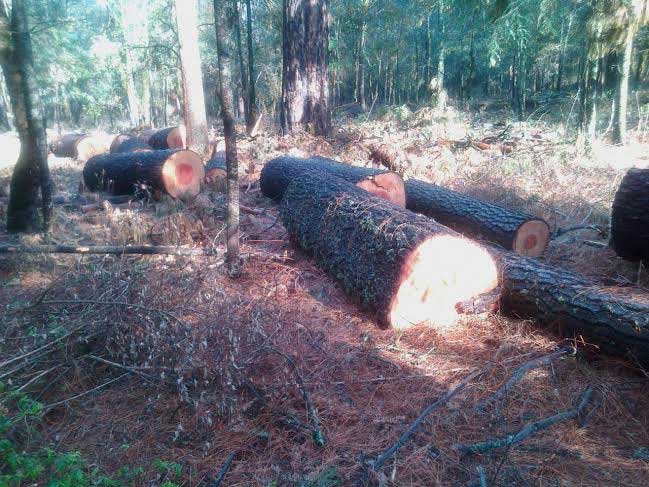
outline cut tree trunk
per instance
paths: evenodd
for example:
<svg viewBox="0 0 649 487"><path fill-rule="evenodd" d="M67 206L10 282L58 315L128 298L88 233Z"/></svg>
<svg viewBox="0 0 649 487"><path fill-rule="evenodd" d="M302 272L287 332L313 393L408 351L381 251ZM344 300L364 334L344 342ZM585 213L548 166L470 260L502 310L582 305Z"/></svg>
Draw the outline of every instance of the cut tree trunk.
<svg viewBox="0 0 649 487"><path fill-rule="evenodd" d="M363 307L376 313L382 325L403 328L423 322L440 327L452 325L458 317L458 310L468 309L466 304L491 292L498 286L498 271L494 260L483 247L423 216L412 213L382 199L374 197L351 183L322 172L295 176L285 191L280 212L281 218L288 232L301 247L316 260L321 267L337 279L348 294L358 299Z"/></svg>
<svg viewBox="0 0 649 487"><path fill-rule="evenodd" d="M117 135L110 146L110 154L129 152L149 151L153 150L149 144L142 138L126 134Z"/></svg>
<svg viewBox="0 0 649 487"><path fill-rule="evenodd" d="M77 155L76 150L76 145L79 140L87 134L67 134L62 136L58 140L51 142L50 149L53 154L58 157L63 157L76 158Z"/></svg>
<svg viewBox="0 0 649 487"><path fill-rule="evenodd" d="M481 239L498 244L509 250L533 257L540 256L546 249L549 241L550 231L548 224L540 218L506 209L496 205L481 201L436 185L416 180L410 180L405 182L406 196L406 206L409 210L426 215L447 226L471 238Z"/></svg>
<svg viewBox="0 0 649 487"><path fill-rule="evenodd" d="M150 135L148 142L154 150L181 149L185 148L187 143L186 134L186 130L184 126L177 126L175 127L170 127L155 131L154 133Z"/></svg>
<svg viewBox="0 0 649 487"><path fill-rule="evenodd" d="M502 275L502 310L507 314L522 318L532 318L543 325L557 327L562 335L595 345L600 350L615 355L620 355L647 363L649 359L649 298L644 294L622 288L604 288L570 271L548 265L514 253L491 249L492 255L498 260Z"/></svg>
<svg viewBox="0 0 649 487"><path fill-rule="evenodd" d="M207 184L220 190L224 189L226 185L227 174L226 153L225 151L216 151L206 165L205 174L205 179Z"/></svg>
<svg viewBox="0 0 649 487"><path fill-rule="evenodd" d="M321 157L314 157L307 159L288 157L279 157L267 163L261 173L260 182L261 188L264 195L277 201L282 199L284 194L292 180L303 174L314 173L324 173L332 177L340 178L357 186L380 198L387 200L405 209L405 194L403 181L399 175L385 170L358 167Z"/></svg>
<svg viewBox="0 0 649 487"><path fill-rule="evenodd" d="M205 174L203 162L199 155L190 150L167 150L110 154L93 157L87 162L83 172L86 188L92 191L104 191L114 194L132 194L145 188L166 193L175 198L184 199L189 199L197 195L200 191Z"/></svg>
<svg viewBox="0 0 649 487"><path fill-rule="evenodd" d="M619 256L632 261L644 261L649 262L649 169L631 169L624 177L614 199L611 222L611 246Z"/></svg>
<svg viewBox="0 0 649 487"><path fill-rule="evenodd" d="M54 155L58 157L67 157L75 159L81 162L85 162L93 156L103 154L109 151L110 143L109 136L100 134L93 135L89 134L67 134L51 144L51 150Z"/></svg>

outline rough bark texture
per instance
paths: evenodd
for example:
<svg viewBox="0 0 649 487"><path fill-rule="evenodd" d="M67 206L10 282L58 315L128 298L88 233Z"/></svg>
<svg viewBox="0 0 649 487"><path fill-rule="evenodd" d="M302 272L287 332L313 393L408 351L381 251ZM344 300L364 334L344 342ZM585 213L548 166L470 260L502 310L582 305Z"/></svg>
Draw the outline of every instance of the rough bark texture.
<svg viewBox="0 0 649 487"><path fill-rule="evenodd" d="M86 164L83 171L83 175L86 188L92 191L105 191L114 194L131 194L141 191L149 190L167 193L174 197L185 198L193 197L200 192L200 186L204 178L204 170L202 159L194 152L188 150L157 151L122 153L102 155L91 158Z"/></svg>
<svg viewBox="0 0 649 487"><path fill-rule="evenodd" d="M281 122L283 132L287 133L301 127L311 131L317 135L326 135L330 132L331 122L329 103L328 60L328 0L283 0L283 64Z"/></svg>
<svg viewBox="0 0 649 487"><path fill-rule="evenodd" d="M403 328L422 322L443 326L451 324L456 320L458 305L494 289L497 284L497 270L493 260L482 247L462 237L455 232L425 217L402 209L386 201L374 197L350 183L323 173L298 175L291 183L284 194L280 212L281 218L289 233L301 247L317 261L319 265L339 281L346 292L359 300L362 306L377 313L381 324Z"/></svg>
<svg viewBox="0 0 649 487"><path fill-rule="evenodd" d="M178 35L180 46L180 57L184 95L185 123L187 134L187 147L205 158L209 157L209 146L203 85L199 47L197 13L196 0L175 0Z"/></svg>
<svg viewBox="0 0 649 487"><path fill-rule="evenodd" d="M499 262L502 271L502 310L508 314L524 318L533 318L543 325L557 327L564 336L573 337L595 345L605 352L634 358L646 363L649 358L649 300L646 295L632 294L622 288L609 289L598 286L579 275L517 254L493 250L493 255Z"/></svg>
<svg viewBox="0 0 649 487"><path fill-rule="evenodd" d="M614 199L611 222L611 245L617 254L626 259L634 261L643 260L649 262L649 169L631 169L624 177Z"/></svg>
<svg viewBox="0 0 649 487"><path fill-rule="evenodd" d="M277 201L281 200L291 181L300 175L324 171L334 176L354 184L380 174L388 173L389 171L377 169L359 167L337 162L326 158L314 157L307 159L283 156L272 160L265 165L260 176L260 182L262 193L267 197Z"/></svg>
<svg viewBox="0 0 649 487"><path fill-rule="evenodd" d="M225 23L227 18L225 0L214 0L215 31L217 46L219 73L218 78L226 149L227 185L226 189L227 209L226 237L227 245L227 260L228 270L231 276L236 276L240 274L239 241L239 196L238 173L237 144L235 123L233 113L234 104L232 91L233 81L231 57L227 42L228 34Z"/></svg>
<svg viewBox="0 0 649 487"><path fill-rule="evenodd" d="M186 132L184 127L170 127L161 129L154 132L150 135L148 142L154 150L183 149L186 147Z"/></svg>
<svg viewBox="0 0 649 487"><path fill-rule="evenodd" d="M252 29L253 31L252 20L251 4L250 0L246 0L247 32L248 66L248 75L249 79L248 92L249 122L247 129L248 135L254 135L255 128L260 115L258 115L256 103L256 80L254 63L253 40Z"/></svg>
<svg viewBox="0 0 649 487"><path fill-rule="evenodd" d="M0 63L10 97L15 124L21 144L20 154L12 175L10 190L10 199L7 211L7 231L14 232L48 230L52 208L52 187L47 158L47 142L41 104L38 94L33 63L32 47L25 1L13 0L10 20L4 1L0 3ZM42 221L38 214L37 199L39 189L41 194Z"/></svg>
<svg viewBox="0 0 649 487"><path fill-rule="evenodd" d="M125 134L119 134L113 141L110 147L110 153L112 154L116 153L131 152L148 151L152 150L151 146L141 138Z"/></svg>
<svg viewBox="0 0 649 487"><path fill-rule="evenodd" d="M77 158L77 152L76 148L77 144L86 134L81 133L79 134L74 134L67 134L62 136L57 140L53 141L50 146L50 150L55 156L60 157Z"/></svg>
<svg viewBox="0 0 649 487"><path fill-rule="evenodd" d="M531 222L538 222L542 232L536 236L537 240L534 248L540 249L540 254L544 251L549 239L549 226L541 219L527 214L515 212L486 202L480 201L436 185L416 180L409 180L405 182L406 192L406 206L409 210L426 215L451 228L471 238L481 239L501 245L508 250L514 250L518 234L522 226ZM537 241L544 238L543 242Z"/></svg>

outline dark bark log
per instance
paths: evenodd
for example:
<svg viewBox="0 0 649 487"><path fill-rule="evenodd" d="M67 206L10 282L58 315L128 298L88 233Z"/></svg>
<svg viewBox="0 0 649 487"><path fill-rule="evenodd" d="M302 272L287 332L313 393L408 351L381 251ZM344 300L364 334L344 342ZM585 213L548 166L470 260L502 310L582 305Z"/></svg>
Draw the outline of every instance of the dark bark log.
<svg viewBox="0 0 649 487"><path fill-rule="evenodd" d="M206 165L205 174L206 172L205 179L207 184L221 191L226 188L227 176L227 156L225 151L219 151L214 153L212 157Z"/></svg>
<svg viewBox="0 0 649 487"><path fill-rule="evenodd" d="M631 169L624 177L615 197L612 210L611 227L611 245L617 254L626 259L634 261L644 260L649 263L649 169Z"/></svg>
<svg viewBox="0 0 649 487"><path fill-rule="evenodd" d="M499 262L502 275L502 310L507 314L523 318L532 318L543 325L557 327L562 335L596 345L601 350L608 353L630 357L646 363L649 358L649 300L646 295L621 288L603 288L575 273L512 253L492 250L492 254Z"/></svg>
<svg viewBox="0 0 649 487"><path fill-rule="evenodd" d="M84 181L87 189L94 191L105 191L114 194L133 194L145 188L166 193L175 198L185 199L195 197L200 191L205 174L202 160L198 154L188 150L169 150L165 151L134 152L102 155L91 158L86 164L83 171Z"/></svg>
<svg viewBox="0 0 649 487"><path fill-rule="evenodd" d="M328 135L331 128L331 117L329 104L328 57L328 0L283 0L283 61L281 123L283 132L288 133L298 128L310 129L317 135Z"/></svg>
<svg viewBox="0 0 649 487"><path fill-rule="evenodd" d="M425 217L402 209L386 201L372 196L349 182L321 173L300 175L293 180L284 194L280 212L281 218L289 233L302 248L316 260L321 267L337 279L348 294L358 299L363 307L376 313L383 325L401 328L424 322L438 326L448 326L457 319L457 306L497 287L498 274L495 262L483 247L462 237L455 232Z"/></svg>
<svg viewBox="0 0 649 487"><path fill-rule="evenodd" d="M117 135L111 144L110 149L110 154L129 152L149 151L153 150L149 144L141 137L136 137L126 134Z"/></svg>
<svg viewBox="0 0 649 487"><path fill-rule="evenodd" d="M394 173L380 169L364 168L341 163L322 157L313 157L309 159L304 159L289 157L279 157L266 164L261 173L260 182L261 188L264 195L277 201L282 199L285 192L292 180L301 175L313 173L323 173L330 177L340 178L357 186L380 198L385 199L405 209L405 194L403 182L400 176Z"/></svg>
<svg viewBox="0 0 649 487"><path fill-rule="evenodd" d="M406 194L406 206L409 210L426 215L470 238L481 239L501 245L506 249L530 256L539 256L544 252L549 241L550 233L548 224L540 218L506 209L499 206L471 198L465 195L426 182L410 180L405 182Z"/></svg>
<svg viewBox="0 0 649 487"><path fill-rule="evenodd" d="M38 94L33 63L33 57L27 10L25 1L13 0L10 19L3 1L0 6L0 63L10 97L15 124L21 144L20 154L12 175L11 184L10 200L7 211L7 231L14 232L48 230L52 211L51 199L52 195L52 186L47 158L47 143L45 127L41 104ZM37 197L40 189L42 204L42 221L38 214Z"/></svg>
<svg viewBox="0 0 649 487"><path fill-rule="evenodd" d="M219 72L218 77L219 94L221 103L221 111L224 128L224 133L226 148L226 161L227 183L226 189L227 209L226 235L227 249L227 255L226 259L229 273L232 277L240 275L240 244L239 239L240 219L238 173L237 142L235 123L233 115L233 94L231 88L233 84L233 78L231 66L231 58L227 43L228 33L225 22L226 12L224 0L213 0L215 23L215 31L217 46Z"/></svg>
<svg viewBox="0 0 649 487"><path fill-rule="evenodd" d="M154 133L150 135L148 142L154 150L181 149L185 148L187 143L185 126L178 126L176 127L170 127L155 131Z"/></svg>

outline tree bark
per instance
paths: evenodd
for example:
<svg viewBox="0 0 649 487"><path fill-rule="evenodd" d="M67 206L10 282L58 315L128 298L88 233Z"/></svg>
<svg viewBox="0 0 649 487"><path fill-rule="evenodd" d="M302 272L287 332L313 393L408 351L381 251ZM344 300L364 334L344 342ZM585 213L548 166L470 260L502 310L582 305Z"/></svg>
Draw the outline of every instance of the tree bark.
<svg viewBox="0 0 649 487"><path fill-rule="evenodd" d="M21 144L20 154L12 175L10 187L10 199L7 212L7 230L11 232L48 231L52 209L52 186L47 158L47 142L41 104L36 86L31 40L26 9L25 0L13 0L11 18L6 11L4 2L0 2L0 62L10 98L16 126ZM39 218L37 206L37 197L40 189L43 215Z"/></svg>
<svg viewBox="0 0 649 487"><path fill-rule="evenodd" d="M125 134L121 134L116 136L111 145L109 150L111 154L129 152L149 151L153 150L147 142L141 138Z"/></svg>
<svg viewBox="0 0 649 487"><path fill-rule="evenodd" d="M649 169L631 169L624 177L615 197L612 210L611 225L611 245L618 255L628 260L637 261L643 260L649 263Z"/></svg>
<svg viewBox="0 0 649 487"><path fill-rule="evenodd" d="M248 94L249 90L248 83L249 79L249 75L244 62L243 50L241 37L240 16L238 0L232 0L234 13L233 25L234 25L237 52L239 67L239 74L241 86L241 90L240 97L243 102L243 108L246 127L251 125Z"/></svg>
<svg viewBox="0 0 649 487"><path fill-rule="evenodd" d="M183 86L185 123L187 135L187 147L197 153L205 159L209 157L210 152L208 138L205 101L203 86L201 61L199 47L196 0L175 0L176 19L180 49L180 56Z"/></svg>
<svg viewBox="0 0 649 487"><path fill-rule="evenodd" d="M627 123L627 114L629 86L632 62L633 45L635 33L635 25L633 20L629 20L625 42L625 48L623 56L621 73L618 77L618 84L616 96L617 100L616 108L614 114L612 140L614 144L626 145Z"/></svg>
<svg viewBox="0 0 649 487"><path fill-rule="evenodd" d="M530 215L509 210L496 205L481 201L436 185L416 180L409 180L405 182L406 194L406 206L409 210L426 215L468 237L480 240L484 240L498 244L505 248L525 255L540 256L545 250L549 242L550 234L549 226L543 219Z"/></svg>
<svg viewBox="0 0 649 487"><path fill-rule="evenodd" d="M166 193L175 198L184 199L190 199L196 196L200 191L205 174L203 162L199 155L189 150L152 151L130 152L101 155L91 158L86 164L83 171L84 184L89 191L104 191L116 195L126 195L149 191Z"/></svg>
<svg viewBox="0 0 649 487"><path fill-rule="evenodd" d="M183 149L187 147L187 139L185 126L179 126L175 127L169 127L154 131L150 136L147 142L152 148L156 150L179 149Z"/></svg>
<svg viewBox="0 0 649 487"><path fill-rule="evenodd" d="M329 103L328 60L328 0L283 0L283 64L282 87L281 120L282 131L286 134L298 128L309 129L316 135L328 135L331 128L331 117Z"/></svg>
<svg viewBox="0 0 649 487"><path fill-rule="evenodd" d="M404 329L423 322L440 327L452 325L458 317L458 310L467 310L466 304L494 290L497 285L498 273L494 261L482 247L429 219L399 208L360 189L351 183L320 173L300 175L292 181L284 195L280 211L281 218L288 232L302 249L314 258L319 265L338 280L346 292L358 300L362 307L376 313L381 325Z"/></svg>
<svg viewBox="0 0 649 487"><path fill-rule="evenodd" d="M252 30L253 31L251 4L251 0L246 0L247 32L248 65L249 76L248 90L248 104L250 115L250 124L247 125L247 131L248 135L251 135L258 119L257 103L256 98L256 79L254 63L253 38Z"/></svg>
<svg viewBox="0 0 649 487"><path fill-rule="evenodd" d="M233 96L231 88L233 84L230 50L227 42L228 34L225 23L226 15L226 9L225 0L213 0L214 15L219 69L218 82L221 105L221 112L223 121L226 150L227 187L227 212L226 235L228 272L233 277L239 276L240 272L239 214L239 194L238 175L237 142L233 111Z"/></svg>

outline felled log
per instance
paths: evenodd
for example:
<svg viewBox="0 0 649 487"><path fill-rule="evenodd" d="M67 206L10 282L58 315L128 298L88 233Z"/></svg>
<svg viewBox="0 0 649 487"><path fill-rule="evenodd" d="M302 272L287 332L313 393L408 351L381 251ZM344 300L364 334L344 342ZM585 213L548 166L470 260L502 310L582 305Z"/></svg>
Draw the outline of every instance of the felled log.
<svg viewBox="0 0 649 487"><path fill-rule="evenodd" d="M645 260L649 262L649 169L630 169L623 179L614 199L612 211L611 226L611 246L618 255L628 260L635 261Z"/></svg>
<svg viewBox="0 0 649 487"><path fill-rule="evenodd" d="M149 144L142 138L126 134L121 134L116 136L110 146L110 153L136 152L153 150Z"/></svg>
<svg viewBox="0 0 649 487"><path fill-rule="evenodd" d="M498 261L502 276L502 310L507 314L517 317L534 319L541 324L558 327L564 336L581 338L610 354L627 356L649 363L649 296L629 289L602 287L573 272L542 263L537 260L492 248L492 255Z"/></svg>
<svg viewBox="0 0 649 487"><path fill-rule="evenodd" d="M50 144L50 149L53 154L58 157L63 157L76 158L77 154L76 149L76 145L79 140L87 134L82 133L76 133L72 134L65 134Z"/></svg>
<svg viewBox="0 0 649 487"><path fill-rule="evenodd" d="M189 150L167 150L165 151L154 151L108 154L91 158L86 164L83 171L83 175L86 188L91 191L103 191L118 195L123 194L132 194L145 187L151 190L164 192L175 198L184 199L191 198L197 195L200 191L205 174L203 162L199 155Z"/></svg>
<svg viewBox="0 0 649 487"><path fill-rule="evenodd" d="M264 195L276 201L281 200L290 183L297 177L306 173L321 172L333 177L342 179L355 185L376 196L387 200L405 209L405 194L403 181L399 175L385 170L358 167L347 164L340 163L324 157L314 157L306 159L283 156L272 160L265 165L261 173L260 180L261 189Z"/></svg>
<svg viewBox="0 0 649 487"><path fill-rule="evenodd" d="M216 151L206 165L206 180L211 181L219 181L226 178L227 173L226 162L226 153L223 151Z"/></svg>
<svg viewBox="0 0 649 487"><path fill-rule="evenodd" d="M158 130L151 134L148 140L149 145L155 150L178 149L184 149L186 146L186 131L185 126L170 127Z"/></svg>
<svg viewBox="0 0 649 487"><path fill-rule="evenodd" d="M53 154L58 157L67 157L75 159L81 162L85 162L93 156L105 153L109 151L110 139L108 135L102 134L67 134L52 143L50 148Z"/></svg>
<svg viewBox="0 0 649 487"><path fill-rule="evenodd" d="M541 255L547 247L550 237L549 225L542 219L534 216L509 210L499 206L478 200L436 185L416 180L409 180L405 182L406 194L406 207L412 211L423 214L471 238L480 239L495 243L521 254L535 257Z"/></svg>
<svg viewBox="0 0 649 487"><path fill-rule="evenodd" d="M325 270L339 281L346 292L359 300L363 307L376 313L382 325L403 328L424 322L438 326L447 326L455 321L463 304L493 290L498 285L498 271L494 260L484 248L453 231L425 217L405 210L383 199L375 197L351 183L322 172L312 172L295 175L284 193L280 211L281 219L292 238Z"/></svg>

